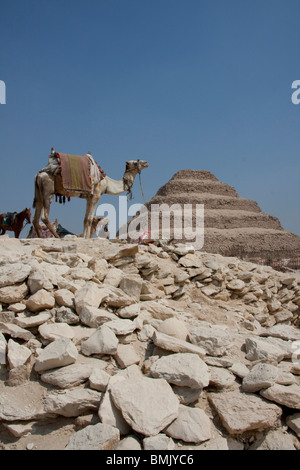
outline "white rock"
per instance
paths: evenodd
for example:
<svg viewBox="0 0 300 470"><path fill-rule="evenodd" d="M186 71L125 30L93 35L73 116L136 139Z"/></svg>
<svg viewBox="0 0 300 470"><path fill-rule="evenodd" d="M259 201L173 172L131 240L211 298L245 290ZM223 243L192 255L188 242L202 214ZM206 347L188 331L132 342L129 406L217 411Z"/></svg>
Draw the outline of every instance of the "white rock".
<svg viewBox="0 0 300 470"><path fill-rule="evenodd" d="M38 419L45 415L43 404L44 388L31 381L28 381L24 384L12 387L6 387L1 390L0 399L0 419L11 422L14 421L26 421Z"/></svg>
<svg viewBox="0 0 300 470"><path fill-rule="evenodd" d="M65 448L65 450L112 450L116 448L118 444L120 436L119 431L115 428L106 424L98 423L99 424L91 425L87 426L81 430L77 431L70 439L68 444Z"/></svg>
<svg viewBox="0 0 300 470"><path fill-rule="evenodd" d="M28 279L28 286L30 290L31 294L35 294L38 290L42 289L49 290L53 289L53 284L52 282L42 269L39 267L38 269L34 269L31 273Z"/></svg>
<svg viewBox="0 0 300 470"><path fill-rule="evenodd" d="M34 339L35 337L31 332L15 324L7 322L5 323L1 323L0 321L0 332L1 332L10 336L13 338L19 338L24 340L25 341L29 341L30 339Z"/></svg>
<svg viewBox="0 0 300 470"><path fill-rule="evenodd" d="M60 337L48 345L42 350L40 354L36 360L34 367L36 371L40 372L51 369L71 364L75 362L77 358L78 354L76 347L73 342L69 339L64 337Z"/></svg>
<svg viewBox="0 0 300 470"><path fill-rule="evenodd" d="M253 361L258 360L272 360L276 362L280 362L284 358L286 357L286 351L282 349L279 345L274 344L267 339L252 336L245 339L246 359Z"/></svg>
<svg viewBox="0 0 300 470"><path fill-rule="evenodd" d="M139 363L141 359L131 344L123 344L119 343L117 349L117 351L115 357L120 367L125 368L133 364L139 364Z"/></svg>
<svg viewBox="0 0 300 470"><path fill-rule="evenodd" d="M141 445L137 438L134 436L128 436L121 440L116 449L117 451L132 450L141 450Z"/></svg>
<svg viewBox="0 0 300 470"><path fill-rule="evenodd" d="M140 314L140 305L141 304L137 303L129 306L118 309L117 313L120 317L130 319L136 317Z"/></svg>
<svg viewBox="0 0 300 470"><path fill-rule="evenodd" d="M36 312L41 310L50 309L54 307L55 305L55 299L53 295L49 292L44 289L39 289L35 294L31 295L27 301L26 300L26 305L29 310L33 312Z"/></svg>
<svg viewBox="0 0 300 470"><path fill-rule="evenodd" d="M26 283L19 284L21 285L5 286L0 288L0 302L6 303L8 304L15 303L19 302L24 299L28 291L28 289Z"/></svg>
<svg viewBox="0 0 300 470"><path fill-rule="evenodd" d="M72 328L66 323L43 323L38 329L39 333L42 337L43 338L52 341L60 337L63 337L71 339L74 338L75 334Z"/></svg>
<svg viewBox="0 0 300 470"><path fill-rule="evenodd" d="M154 331L152 337L154 344L159 347L166 350L171 351L178 353L189 353L196 354L202 358L206 355L205 349L195 344L192 344L186 341L161 333L157 331ZM151 330L149 333L151 334Z"/></svg>
<svg viewBox="0 0 300 470"><path fill-rule="evenodd" d="M300 340L300 330L290 325L281 324L277 324L265 330L261 333L261 336L270 336L280 338L284 340L289 340L293 341Z"/></svg>
<svg viewBox="0 0 300 470"><path fill-rule="evenodd" d="M161 322L158 327L158 331L167 335L183 340L183 341L187 341L189 336L189 332L184 322L174 317L173 318L169 318Z"/></svg>
<svg viewBox="0 0 300 470"><path fill-rule="evenodd" d="M78 387L71 390L51 391L45 397L44 402L44 406L46 413L55 414L67 417L75 417L85 413L90 410L97 410L99 406L102 394L97 391Z"/></svg>
<svg viewBox="0 0 300 470"><path fill-rule="evenodd" d="M18 315L15 319L15 323L19 326L23 328L32 328L40 325L44 323L49 320L51 316L50 312L40 312L39 314L33 315L24 314Z"/></svg>
<svg viewBox="0 0 300 470"><path fill-rule="evenodd" d="M118 340L116 336L113 331L104 324L97 329L88 339L81 344L81 352L88 356L94 354L116 354L118 344Z"/></svg>
<svg viewBox="0 0 300 470"><path fill-rule="evenodd" d="M98 308L87 305L82 308L79 316L81 321L84 325L90 326L92 328L97 328L104 323L114 320L118 319L118 317L114 314L104 309L102 309Z"/></svg>
<svg viewBox="0 0 300 470"><path fill-rule="evenodd" d="M278 368L272 364L264 363L257 363L251 370L244 378L242 383L242 387L244 391L249 392L255 392L265 388L269 387L274 384L277 378L278 374Z"/></svg>
<svg viewBox="0 0 300 470"><path fill-rule="evenodd" d="M300 387L298 384L286 385L275 384L265 390L261 390L260 393L263 397L269 400L284 406L295 409L300 409Z"/></svg>
<svg viewBox="0 0 300 470"><path fill-rule="evenodd" d="M143 282L142 278L139 276L128 276L124 277L123 277L120 283L120 288L128 295L138 302L140 300L140 296Z"/></svg>
<svg viewBox="0 0 300 470"><path fill-rule="evenodd" d="M267 434L250 446L249 450L272 450L276 451L281 450L296 450L293 440L292 436L280 429L276 430L270 430Z"/></svg>
<svg viewBox="0 0 300 470"><path fill-rule="evenodd" d="M241 434L247 431L254 430L260 430L267 429L274 426L282 413L282 409L278 406L272 403L270 403L253 394L241 393L237 390L235 391L216 393L210 393L208 396L209 401L216 410L226 430L231 434Z"/></svg>
<svg viewBox="0 0 300 470"><path fill-rule="evenodd" d="M155 436L149 437L145 437L143 440L143 446L144 450L174 450L175 448L175 444L172 438L164 434L160 433Z"/></svg>
<svg viewBox="0 0 300 470"><path fill-rule="evenodd" d="M11 369L25 364L30 357L32 353L30 349L29 349L25 346L19 344L10 338L7 345L7 357L10 368Z"/></svg>
<svg viewBox="0 0 300 470"><path fill-rule="evenodd" d="M19 283L23 282L29 275L32 269L29 264L21 263L9 263L1 265L0 274L0 287L9 286Z"/></svg>
<svg viewBox="0 0 300 470"><path fill-rule="evenodd" d="M204 349L209 355L214 356L221 356L225 354L227 350L231 347L233 343L233 339L232 335L229 331L217 326L213 325L201 325L197 326L193 326L189 329L190 335L190 339L192 343L197 345Z"/></svg>
<svg viewBox="0 0 300 470"><path fill-rule="evenodd" d="M300 413L295 413L293 414L288 416L286 420L286 424L295 432L299 439L300 437Z"/></svg>
<svg viewBox="0 0 300 470"><path fill-rule="evenodd" d="M150 371L152 376L162 378L175 385L199 389L206 387L209 383L210 374L207 366L203 360L198 355L189 353L178 353L162 357L152 364Z"/></svg>
<svg viewBox="0 0 300 470"><path fill-rule="evenodd" d="M59 306L64 306L72 308L74 307L74 295L70 290L66 289L58 289L54 294L56 302Z"/></svg>
<svg viewBox="0 0 300 470"><path fill-rule="evenodd" d="M109 381L111 377L108 373L103 370L98 369L100 368L95 368L89 377L89 383L91 388L102 392L106 391Z"/></svg>
<svg viewBox="0 0 300 470"><path fill-rule="evenodd" d="M106 326L112 330L116 335L127 335L131 333L135 330L135 323L132 321L128 319L118 319L118 318L113 320L106 323Z"/></svg>
<svg viewBox="0 0 300 470"><path fill-rule="evenodd" d="M71 387L76 386L88 380L92 373L96 371L103 372L101 369L105 368L107 364L103 361L99 360L99 364L96 366L92 364L73 364L66 366L53 370L49 370L43 373L42 373L40 377L42 381L63 389Z"/></svg>
<svg viewBox="0 0 300 470"><path fill-rule="evenodd" d="M205 411L199 408L191 408L183 405L179 405L179 411L178 416L170 425L166 427L164 431L167 435L172 437L174 439L179 439L188 442L199 443L207 440L211 438L211 426L210 419L205 412Z"/></svg>
<svg viewBox="0 0 300 470"><path fill-rule="evenodd" d="M169 384L164 379L154 379L146 377L136 377L130 379L115 383L111 386L111 393L114 403L121 411L123 416L129 425L137 432L147 436L156 435L177 417L179 403Z"/></svg>
<svg viewBox="0 0 300 470"><path fill-rule="evenodd" d="M94 307L99 307L102 300L106 297L106 293L93 282L87 282L84 287L76 291L75 296L75 303L76 311L79 315L84 306L88 305Z"/></svg>

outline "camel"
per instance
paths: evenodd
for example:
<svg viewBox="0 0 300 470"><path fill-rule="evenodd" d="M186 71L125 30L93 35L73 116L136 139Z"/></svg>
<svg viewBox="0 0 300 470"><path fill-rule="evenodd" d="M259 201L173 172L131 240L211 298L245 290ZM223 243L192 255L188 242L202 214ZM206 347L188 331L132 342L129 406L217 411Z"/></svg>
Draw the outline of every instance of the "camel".
<svg viewBox="0 0 300 470"><path fill-rule="evenodd" d="M94 165L96 171L91 194L76 192L66 194L62 186L62 177L58 174L50 174L42 170L35 177L35 193L33 206L36 210L33 220L33 225L39 238L41 237L39 226L39 220L42 214L42 220L54 236L60 238L52 226L49 219L50 207L54 194L58 193L64 196L86 198L86 210L84 220L84 227L83 238L92 238L91 230L95 211L100 199L103 194L114 195L119 195L126 191L130 194L136 175L149 166L147 162L143 160L131 160L126 162L126 167L122 180L115 180L107 176L103 177L100 172L98 166Z"/></svg>

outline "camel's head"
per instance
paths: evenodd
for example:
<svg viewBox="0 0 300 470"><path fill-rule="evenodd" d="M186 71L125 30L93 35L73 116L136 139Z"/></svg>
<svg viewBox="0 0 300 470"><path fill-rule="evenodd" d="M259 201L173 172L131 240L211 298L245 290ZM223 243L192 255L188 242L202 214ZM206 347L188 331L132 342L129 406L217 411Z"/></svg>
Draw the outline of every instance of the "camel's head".
<svg viewBox="0 0 300 470"><path fill-rule="evenodd" d="M141 171L146 168L148 168L149 164L144 160L131 160L126 162L126 171L135 171L139 173Z"/></svg>

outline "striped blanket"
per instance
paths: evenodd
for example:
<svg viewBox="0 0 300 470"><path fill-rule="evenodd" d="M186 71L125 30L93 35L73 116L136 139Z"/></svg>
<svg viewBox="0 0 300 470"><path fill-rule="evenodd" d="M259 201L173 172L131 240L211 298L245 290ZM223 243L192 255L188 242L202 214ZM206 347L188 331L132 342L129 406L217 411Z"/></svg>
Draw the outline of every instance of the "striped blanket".
<svg viewBox="0 0 300 470"><path fill-rule="evenodd" d="M65 154L61 153L57 153L58 161L60 165L62 180L63 187L65 191L77 191L81 192L90 193L92 190L91 165L91 161L89 155L81 155L83 156Z"/></svg>

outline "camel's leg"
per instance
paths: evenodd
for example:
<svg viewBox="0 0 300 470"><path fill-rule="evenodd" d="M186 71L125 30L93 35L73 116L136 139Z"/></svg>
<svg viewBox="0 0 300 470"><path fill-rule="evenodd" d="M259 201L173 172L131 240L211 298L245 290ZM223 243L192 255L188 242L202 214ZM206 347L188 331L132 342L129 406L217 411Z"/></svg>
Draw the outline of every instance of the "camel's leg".
<svg viewBox="0 0 300 470"><path fill-rule="evenodd" d="M41 215L42 209L42 202L40 201L36 201L36 203L35 208L36 206L35 214L33 220L33 225L36 232L37 237L40 238L41 238L41 234L39 226L39 220Z"/></svg>
<svg viewBox="0 0 300 470"><path fill-rule="evenodd" d="M44 203L42 218L43 223L45 224L50 231L56 238L60 238L52 226L50 222L49 216L50 210L50 205L52 201L52 196L51 198L47 198Z"/></svg>
<svg viewBox="0 0 300 470"><path fill-rule="evenodd" d="M95 211L101 195L101 190L100 186L95 188L94 187L94 191L93 195L88 198L87 197L86 210L84 221L84 230L83 237L86 238L91 238L92 234L91 233L92 224L94 216Z"/></svg>

